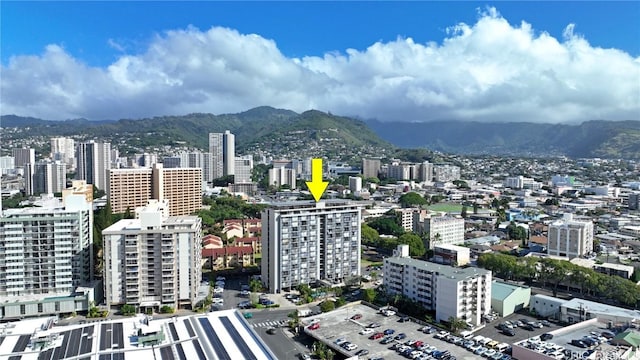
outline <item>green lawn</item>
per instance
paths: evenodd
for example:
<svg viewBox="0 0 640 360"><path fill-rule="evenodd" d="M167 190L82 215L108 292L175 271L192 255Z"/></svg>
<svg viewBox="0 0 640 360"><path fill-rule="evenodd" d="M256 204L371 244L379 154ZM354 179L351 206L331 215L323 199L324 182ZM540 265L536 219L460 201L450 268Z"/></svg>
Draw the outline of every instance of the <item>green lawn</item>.
<svg viewBox="0 0 640 360"><path fill-rule="evenodd" d="M462 205L457 204L443 203L440 203L429 206L428 209L434 211L451 212L456 213L460 213L462 209ZM474 210L470 207L467 211L471 212Z"/></svg>

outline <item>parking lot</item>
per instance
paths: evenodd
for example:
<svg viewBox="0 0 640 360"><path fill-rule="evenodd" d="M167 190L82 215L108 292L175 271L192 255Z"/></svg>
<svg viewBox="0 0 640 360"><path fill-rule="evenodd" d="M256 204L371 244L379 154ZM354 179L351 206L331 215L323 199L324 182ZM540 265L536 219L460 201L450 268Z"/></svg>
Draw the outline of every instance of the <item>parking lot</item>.
<svg viewBox="0 0 640 360"><path fill-rule="evenodd" d="M346 356L353 356L363 348L369 352L361 359L372 359L381 357L385 359L406 359L391 347L395 344L407 342L411 340L420 341L425 345L433 346L439 351L447 350L457 359L469 360L482 358L478 355L475 355L462 347L455 345L444 340L434 338L434 334L427 334L421 331L422 326L414 322L400 322L400 317L396 315L387 317L379 313L374 309L364 305L353 303L337 310L307 318L302 321L307 325L305 332L316 339L325 343L333 349ZM404 333L406 337L401 340L394 340L385 345L380 343L383 338L371 339L372 334L359 334L372 323L376 323L380 325L372 330L376 333L390 329L394 331L393 336ZM349 351L336 344L336 340L342 340L357 345L354 349ZM318 329L310 330L309 325L318 322ZM362 316L356 320L351 318L357 314Z"/></svg>
<svg viewBox="0 0 640 360"><path fill-rule="evenodd" d="M516 313L503 318L499 318L489 323L487 323L485 327L475 332L474 335L479 335L490 338L499 342L503 342L511 344L531 337L556 330L560 327L554 323L549 324L552 326L545 326L542 328L535 328L532 330L528 330L521 328L514 327L515 336L507 336L497 328L498 325L506 321L515 322L519 320L534 321L539 321L538 319L529 315Z"/></svg>

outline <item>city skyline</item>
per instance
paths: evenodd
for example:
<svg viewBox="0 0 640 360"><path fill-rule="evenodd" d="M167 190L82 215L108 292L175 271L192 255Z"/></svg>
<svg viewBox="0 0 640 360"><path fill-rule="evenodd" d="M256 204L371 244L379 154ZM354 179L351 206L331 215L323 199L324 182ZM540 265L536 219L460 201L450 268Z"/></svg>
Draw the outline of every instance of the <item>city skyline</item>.
<svg viewBox="0 0 640 360"><path fill-rule="evenodd" d="M71 5L62 3L2 3L3 33L2 62L3 113L52 119L85 118L93 120L178 115L196 112L229 113L264 105L300 111L315 109L348 116L407 121L453 120L569 122L637 119L640 113L638 75L638 33L633 29L640 16L640 6L637 2L593 3L498 3L494 6L477 3L278 3L252 4L207 3L187 8L176 3L157 3L159 16L150 19L140 15L148 5L140 3L112 4L79 2ZM26 16L35 19L35 29L20 25ZM58 16L68 10L73 20ZM329 15L336 25L327 27ZM29 81L34 75L43 81Z"/></svg>

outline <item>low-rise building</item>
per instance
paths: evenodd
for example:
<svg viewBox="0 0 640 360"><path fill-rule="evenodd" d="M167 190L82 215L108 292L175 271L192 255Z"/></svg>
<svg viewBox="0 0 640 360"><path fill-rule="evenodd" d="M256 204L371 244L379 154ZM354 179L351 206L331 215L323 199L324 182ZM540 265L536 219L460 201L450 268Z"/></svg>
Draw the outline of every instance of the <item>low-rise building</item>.
<svg viewBox="0 0 640 360"><path fill-rule="evenodd" d="M459 268L410 258L405 255L409 253L406 245L400 245L394 256L385 258L384 263L384 283L387 293L391 295L401 294L417 302L429 310L436 310L436 321L448 321L450 317L462 319L471 325L476 326L482 324L482 317L490 313L491 301L491 285L492 275L491 271L471 267L465 268Z"/></svg>
<svg viewBox="0 0 640 360"><path fill-rule="evenodd" d="M491 308L498 313L500 317L505 317L529 306L531 295L531 288L493 280L491 290Z"/></svg>

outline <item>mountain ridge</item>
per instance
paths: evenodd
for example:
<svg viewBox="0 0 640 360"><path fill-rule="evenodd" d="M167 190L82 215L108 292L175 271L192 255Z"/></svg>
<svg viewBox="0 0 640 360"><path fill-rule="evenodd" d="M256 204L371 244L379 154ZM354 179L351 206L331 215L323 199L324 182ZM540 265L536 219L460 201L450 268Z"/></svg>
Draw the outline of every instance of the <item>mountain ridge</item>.
<svg viewBox="0 0 640 360"><path fill-rule="evenodd" d="M640 120L617 121L595 120L574 124L530 123L526 122L492 123L467 121L399 122L385 122L377 120L367 120L335 115L316 110L308 110L299 114L291 110L262 106L233 114L194 113L180 116L159 116L151 118L91 121L82 119L56 121L10 115L3 115L0 120L3 127L29 127L30 136L68 136L91 132L92 136L100 138L132 138L131 147L185 142L195 148L208 149L208 137L203 134L228 130L235 134L239 151L255 150L266 144L274 145L294 143L338 141L350 146L389 149L393 146L400 148L425 148L446 153L473 155L554 156L640 159Z"/></svg>

